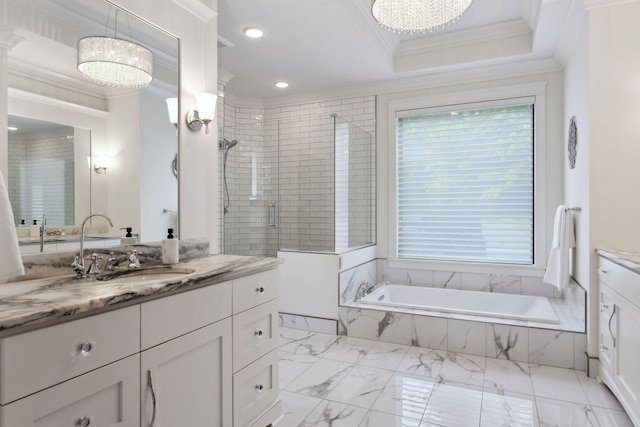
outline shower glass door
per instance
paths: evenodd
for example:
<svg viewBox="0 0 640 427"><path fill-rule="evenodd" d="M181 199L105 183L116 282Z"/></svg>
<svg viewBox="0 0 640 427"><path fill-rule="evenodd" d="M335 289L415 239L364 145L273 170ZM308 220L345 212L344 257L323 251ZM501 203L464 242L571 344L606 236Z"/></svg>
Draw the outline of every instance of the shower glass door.
<svg viewBox="0 0 640 427"><path fill-rule="evenodd" d="M222 131L222 137L219 142L221 211L220 216L221 253L228 254L275 257L278 246L278 161L278 121L272 121L225 127Z"/></svg>

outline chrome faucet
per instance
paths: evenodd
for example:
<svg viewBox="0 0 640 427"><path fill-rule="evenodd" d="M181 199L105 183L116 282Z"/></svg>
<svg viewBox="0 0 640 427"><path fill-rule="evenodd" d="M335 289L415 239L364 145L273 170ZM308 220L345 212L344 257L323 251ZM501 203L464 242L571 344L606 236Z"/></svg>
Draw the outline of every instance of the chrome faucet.
<svg viewBox="0 0 640 427"><path fill-rule="evenodd" d="M86 274L84 262L84 248L85 230L85 226L88 220L93 217L99 216L105 218L109 223L112 228L113 224L110 218L105 215L97 213L87 216L83 221L81 227L81 235L80 248L79 255L75 256L74 262L71 265L76 273L76 278L86 278Z"/></svg>
<svg viewBox="0 0 640 427"><path fill-rule="evenodd" d="M41 227L40 246L40 252L44 252L44 242L46 235L46 214L43 213L41 223Z"/></svg>

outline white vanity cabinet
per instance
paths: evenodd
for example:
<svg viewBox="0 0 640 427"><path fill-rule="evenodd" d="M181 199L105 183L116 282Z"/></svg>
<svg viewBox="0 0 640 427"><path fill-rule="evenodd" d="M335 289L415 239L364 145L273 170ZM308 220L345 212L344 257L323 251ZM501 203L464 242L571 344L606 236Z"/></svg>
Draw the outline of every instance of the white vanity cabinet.
<svg viewBox="0 0 640 427"><path fill-rule="evenodd" d="M599 326L600 348L600 363L599 376L609 387L620 401L635 425L640 425L640 364L638 364L638 354L640 354L640 334L638 330L640 323L640 275L601 257L599 262L600 310Z"/></svg>
<svg viewBox="0 0 640 427"><path fill-rule="evenodd" d="M231 282L225 282L141 304L141 338L142 346L140 378L142 403L141 426L232 426L232 381Z"/></svg>
<svg viewBox="0 0 640 427"><path fill-rule="evenodd" d="M277 345L278 341L277 324L278 320L277 289L277 270L271 270L242 278L233 281L233 343L234 347L233 376L233 398L234 426L239 427L251 426L264 427L275 422L282 412L279 396L278 375L278 354Z"/></svg>
<svg viewBox="0 0 640 427"><path fill-rule="evenodd" d="M53 427L95 425L127 427L138 426L139 420L139 307L134 306L70 322L0 339L0 427L31 427L42 426Z"/></svg>
<svg viewBox="0 0 640 427"><path fill-rule="evenodd" d="M266 427L277 420L282 412L278 386L277 314L276 269L202 287L68 322L6 337L0 339L0 427L61 427L84 426L121 427L174 427L178 426L237 427Z"/></svg>

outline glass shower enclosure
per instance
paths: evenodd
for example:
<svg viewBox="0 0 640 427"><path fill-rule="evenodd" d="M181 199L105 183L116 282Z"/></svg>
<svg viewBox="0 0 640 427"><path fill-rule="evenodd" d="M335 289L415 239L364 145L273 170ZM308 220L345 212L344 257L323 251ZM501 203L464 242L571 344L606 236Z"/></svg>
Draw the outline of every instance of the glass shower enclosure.
<svg viewBox="0 0 640 427"><path fill-rule="evenodd" d="M278 250L336 253L375 243L375 145L371 134L336 115L323 115L255 122L223 128L220 143L220 192L221 196L220 253L275 257Z"/></svg>

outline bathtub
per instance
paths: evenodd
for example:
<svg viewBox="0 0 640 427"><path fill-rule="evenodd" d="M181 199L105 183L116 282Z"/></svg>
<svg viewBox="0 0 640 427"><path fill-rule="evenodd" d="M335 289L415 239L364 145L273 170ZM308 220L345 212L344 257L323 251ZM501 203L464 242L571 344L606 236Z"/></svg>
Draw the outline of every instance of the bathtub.
<svg viewBox="0 0 640 427"><path fill-rule="evenodd" d="M387 307L404 308L489 317L507 318L517 320L550 323L560 323L548 299L544 297L461 290L453 290L425 287L388 284L380 286L368 295L359 299L358 303Z"/></svg>

